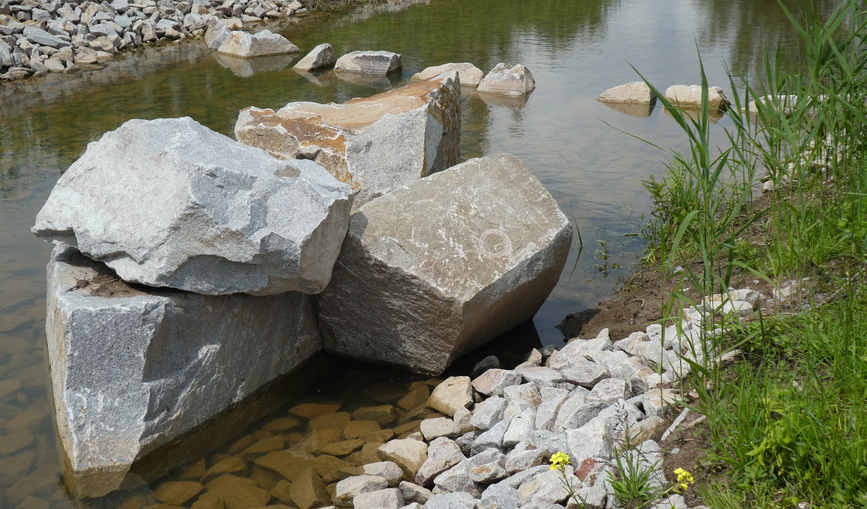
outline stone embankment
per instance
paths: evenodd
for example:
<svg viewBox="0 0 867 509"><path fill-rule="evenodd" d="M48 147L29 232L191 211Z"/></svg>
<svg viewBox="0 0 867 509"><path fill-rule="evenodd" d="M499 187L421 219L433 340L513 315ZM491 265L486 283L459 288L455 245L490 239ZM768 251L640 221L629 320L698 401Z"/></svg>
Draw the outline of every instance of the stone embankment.
<svg viewBox="0 0 867 509"><path fill-rule="evenodd" d="M118 52L137 48L142 46L203 36L210 22L219 20L231 30L241 30L243 25L292 16L304 16L307 11L298 0L213 0L159 0L129 0L69 2L36 0L0 1L0 80L12 80L49 72L67 72L108 60Z"/></svg>

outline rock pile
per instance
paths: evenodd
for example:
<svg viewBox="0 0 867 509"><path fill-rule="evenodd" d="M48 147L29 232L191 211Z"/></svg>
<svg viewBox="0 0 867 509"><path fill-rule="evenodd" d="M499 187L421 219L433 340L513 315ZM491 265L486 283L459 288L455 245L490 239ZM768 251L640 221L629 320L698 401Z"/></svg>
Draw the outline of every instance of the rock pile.
<svg viewBox="0 0 867 509"><path fill-rule="evenodd" d="M2 0L0 4L0 79L7 80L23 78L36 73L70 71L82 66L102 62L118 52L150 44L202 36L211 20L218 20L233 29L240 29L243 23L253 23L288 16L305 14L306 10L298 0L180 0L130 0L68 2L37 0Z"/></svg>
<svg viewBox="0 0 867 509"><path fill-rule="evenodd" d="M559 472L549 469L549 458L558 451L570 454L572 465L565 468L565 479L589 508L617 507L608 478L615 468L614 455L625 455L645 469L652 469L651 478L658 487L667 483L661 468L661 448L650 438L660 430L680 394L659 387L685 373L680 357L693 358L689 339L671 328L662 340L662 328L653 326L612 344L607 329L591 340L575 339L546 358L535 349L516 369L490 369L474 379L462 375L444 380L426 397L429 386L420 382L398 405L414 409L400 415L402 421L412 415L425 416L393 430L395 437L378 446L370 445L369 439L393 434L379 431L378 422L369 424L368 441L351 439L362 425L350 420L350 415L314 418L329 423L334 440L349 440L323 446L339 458L330 460L338 470L322 475L319 503L359 509L438 508L575 508ZM676 496L660 502L656 508L684 507L682 497ZM282 454L295 460L303 454L304 446L292 446ZM389 406L375 412L390 420ZM307 439L309 444L321 439L323 431ZM624 451L627 436L636 449ZM364 458L372 464L346 466ZM291 498L301 508L317 507ZM284 470L299 476L297 467ZM665 363L661 376L655 367ZM321 457L307 460L321 463Z"/></svg>
<svg viewBox="0 0 867 509"><path fill-rule="evenodd" d="M66 476L77 496L99 496L129 484L132 465L301 365L328 341L327 350L352 358L388 363L419 372L440 374L456 357L531 318L556 284L570 246L571 227L551 196L522 163L510 155L496 155L460 164L460 84L456 70L384 94L339 105L291 104L279 112L242 111L236 142L189 119L131 120L94 142L58 181L32 228L34 235L57 244L49 268L47 336L58 429L71 472ZM350 218L354 193L363 204ZM320 310L314 310L311 294L321 293ZM337 456L345 449L350 443L327 449ZM369 355L375 339L381 348Z"/></svg>
<svg viewBox="0 0 867 509"><path fill-rule="evenodd" d="M47 340L59 435L73 472L68 478L76 494L97 497L121 486L133 462L191 430L302 364L323 347L310 294L326 286L346 231L351 203L350 189L312 161L282 161L214 132L190 119L131 120L89 145L84 155L64 173L38 216L32 232L57 244L48 271Z"/></svg>

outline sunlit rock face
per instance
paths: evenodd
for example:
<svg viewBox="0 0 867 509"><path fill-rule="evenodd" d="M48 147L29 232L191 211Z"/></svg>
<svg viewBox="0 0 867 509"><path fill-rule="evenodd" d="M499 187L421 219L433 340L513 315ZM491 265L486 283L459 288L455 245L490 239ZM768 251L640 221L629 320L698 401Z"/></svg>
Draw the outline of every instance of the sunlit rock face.
<svg viewBox="0 0 867 509"><path fill-rule="evenodd" d="M308 102L294 102L277 111L252 107L242 110L235 127L237 141L263 149L279 159L311 159L325 168L339 180L350 185L355 192L354 209L393 189L457 164L460 160L461 113L460 108L460 84L457 72L451 71L435 77L364 99L354 99L343 104L320 104Z"/></svg>
<svg viewBox="0 0 867 509"><path fill-rule="evenodd" d="M240 402L275 379L290 373L322 348L311 296L294 292L274 296L258 297L242 294L215 296L126 285L105 265L88 259L72 248L55 247L48 268L47 339L53 397L55 403L57 428L68 469L67 480L76 496L97 497L120 488L134 463Z"/></svg>
<svg viewBox="0 0 867 509"><path fill-rule="evenodd" d="M505 153L471 160L395 190L362 206L351 218L349 231L328 289L318 295L320 326L327 351L346 357L397 366L423 373L440 374L454 359L533 317L554 287L566 260L572 237L571 226L550 194L520 160Z"/></svg>
<svg viewBox="0 0 867 509"><path fill-rule="evenodd" d="M84 154L63 173L37 218L32 232L41 238L77 248L89 258L108 264L123 281L177 289L208 295L234 294L272 295L290 291L317 293L327 285L347 227L352 198L348 187L312 161L280 161L259 150L215 132L189 118L129 121L90 144Z"/></svg>

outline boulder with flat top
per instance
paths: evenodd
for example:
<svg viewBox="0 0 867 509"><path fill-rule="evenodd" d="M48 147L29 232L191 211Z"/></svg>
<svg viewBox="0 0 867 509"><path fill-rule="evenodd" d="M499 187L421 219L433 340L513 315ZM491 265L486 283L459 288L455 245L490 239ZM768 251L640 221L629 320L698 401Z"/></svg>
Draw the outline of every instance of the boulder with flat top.
<svg viewBox="0 0 867 509"><path fill-rule="evenodd" d="M351 218L349 230L329 287L318 296L320 325L327 350L343 357L396 366L423 373L440 374L456 358L533 317L557 283L571 245L572 229L550 194L521 161L509 154L498 154L469 161L401 187L362 206Z"/></svg>
<svg viewBox="0 0 867 509"><path fill-rule="evenodd" d="M69 470L65 481L78 496L96 497L125 486L134 463L237 404L276 379L293 371L322 347L311 296L294 292L262 297L248 295L208 296L175 290L157 289L123 283L106 265L89 259L73 248L59 246L54 249L47 271L48 283L46 337L57 430Z"/></svg>
<svg viewBox="0 0 867 509"><path fill-rule="evenodd" d="M368 98L354 99L343 104L320 104L309 102L293 102L277 111L252 107L242 110L235 126L236 140L263 149L273 156L283 160L310 159L323 166L339 180L350 185L355 192L354 205L355 209L374 198L400 186L445 169L458 163L460 159L461 114L460 109L460 85L457 73L453 71Z"/></svg>

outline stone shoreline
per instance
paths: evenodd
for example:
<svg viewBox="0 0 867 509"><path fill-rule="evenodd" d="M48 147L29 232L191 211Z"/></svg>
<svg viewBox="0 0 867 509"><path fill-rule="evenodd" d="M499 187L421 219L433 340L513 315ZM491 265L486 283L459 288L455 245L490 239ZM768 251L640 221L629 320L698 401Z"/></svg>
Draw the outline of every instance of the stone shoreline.
<svg viewBox="0 0 867 509"><path fill-rule="evenodd" d="M242 30L256 23L286 19L298 20L309 13L298 0L191 0L187 1L165 0L120 0L98 3L92 1L70 2L35 0L11 0L0 2L0 81L11 81L54 72L72 72L84 67L108 61L120 52L177 41L200 38L204 35L209 23L219 20L231 30Z"/></svg>

